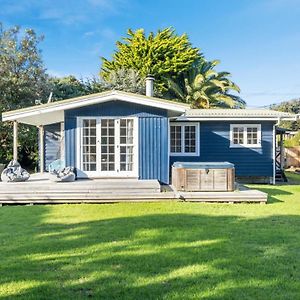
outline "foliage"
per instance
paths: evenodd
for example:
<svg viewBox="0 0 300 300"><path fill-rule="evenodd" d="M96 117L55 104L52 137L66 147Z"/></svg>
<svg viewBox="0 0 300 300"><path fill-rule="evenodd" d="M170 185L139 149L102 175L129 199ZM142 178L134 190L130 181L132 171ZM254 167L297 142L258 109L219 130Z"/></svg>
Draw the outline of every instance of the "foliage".
<svg viewBox="0 0 300 300"><path fill-rule="evenodd" d="M286 139L284 142L284 146L288 148L291 147L300 146L300 130L296 135L289 139Z"/></svg>
<svg viewBox="0 0 300 300"><path fill-rule="evenodd" d="M120 69L132 69L138 71L141 77L144 78L149 74L151 74L155 77L157 86L162 90L164 82L163 78L167 76L177 78L178 74L189 69L196 59L200 57L199 50L200 49L192 47L186 34L180 36L176 34L174 30L170 28L165 28L167 29L159 30L156 34L152 31L147 37L143 29L132 31L130 28L127 32L127 36L122 39L124 41L117 41L117 50L114 54L111 60L102 57L102 62L101 75L105 80L109 80L110 75L112 71L117 71Z"/></svg>
<svg viewBox="0 0 300 300"><path fill-rule="evenodd" d="M145 94L145 79L140 76L139 72L133 69L126 69L122 68L120 69L111 71L107 79L107 85L108 89L112 89L141 94Z"/></svg>
<svg viewBox="0 0 300 300"><path fill-rule="evenodd" d="M55 101L71 98L85 95L86 93L86 87L85 83L81 80L79 80L74 76L70 75L70 76L63 77L61 78L53 77L49 79L50 88L53 93L52 99Z"/></svg>
<svg viewBox="0 0 300 300"><path fill-rule="evenodd" d="M49 82L50 84L50 88L53 93L52 97L53 101L57 101L72 98L91 94L95 93L99 93L107 90L111 88L108 84L96 78L87 78L86 80L78 79L72 75L67 76L59 78L55 77L50 78Z"/></svg>
<svg viewBox="0 0 300 300"><path fill-rule="evenodd" d="M145 79L141 77L139 73L135 70L131 69L119 69L110 73L108 78L106 82L103 81L96 78L89 78L85 80L77 78L71 75L66 77L58 78L54 77L49 80L51 90L53 93L52 100L57 101L70 98L82 96L95 93L102 92L108 90L117 90L141 94L145 94Z"/></svg>
<svg viewBox="0 0 300 300"><path fill-rule="evenodd" d="M215 67L219 64L219 60L207 61L203 58L200 58L196 64L188 71L184 73L180 81L175 81L170 78L166 78L170 90L179 101L190 103L193 108L215 108L219 107L230 108L242 108L245 106L245 102L239 97L230 93L230 91L234 91L239 92L240 90L238 86L228 78L232 75L227 72L216 72Z"/></svg>
<svg viewBox="0 0 300 300"><path fill-rule="evenodd" d="M139 71L132 69L126 69L122 68L115 71L111 71L108 78L104 84L105 84L105 88L109 90L116 90L140 94L145 95L146 91L146 86L145 79L146 78L141 76ZM154 85L154 95L158 97L162 97L162 95L157 87L157 85Z"/></svg>
<svg viewBox="0 0 300 300"><path fill-rule="evenodd" d="M272 109L277 110L279 111L292 113L296 114L300 114L300 99L295 99L288 101L284 101L278 104L274 104L269 107ZM293 130L300 130L300 120L296 120L298 121L286 121L282 122L281 126L288 129Z"/></svg>
<svg viewBox="0 0 300 300"><path fill-rule="evenodd" d="M300 185L280 185L276 186L260 185L258 187L269 193L269 205L239 204L232 205L173 202L151 203L122 203L110 205L45 205L4 207L0 209L1 272L0 283L0 298L6 299L167 299L299 299L300 289L299 247L300 241L299 229L300 225Z"/></svg>
<svg viewBox="0 0 300 300"><path fill-rule="evenodd" d="M44 99L49 92L47 81L47 77L42 60L40 51L38 46L43 37L38 37L32 28L24 31L26 32L21 31L19 27L4 29L0 22L0 113L10 110L34 105L36 99ZM19 134L21 161L23 156L30 158L31 154L36 152L37 144L36 142L35 129L20 125ZM0 122L0 161L6 163L11 159L12 147L12 124Z"/></svg>

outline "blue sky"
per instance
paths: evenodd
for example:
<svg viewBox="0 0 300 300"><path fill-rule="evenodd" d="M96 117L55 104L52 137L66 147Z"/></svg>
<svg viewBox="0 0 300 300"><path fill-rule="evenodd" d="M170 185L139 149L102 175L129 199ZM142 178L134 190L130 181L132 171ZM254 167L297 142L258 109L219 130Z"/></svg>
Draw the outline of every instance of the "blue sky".
<svg viewBox="0 0 300 300"><path fill-rule="evenodd" d="M261 106L300 96L300 0L166 0L162 1L136 0L0 0L0 19L6 27L18 24L25 28L33 28L40 34L45 34L45 39L41 45L44 61L49 73L58 76L73 74L79 77L88 77L98 74L100 67L100 56L110 57L115 48L115 41L124 36L128 28L136 29L143 28L148 32L171 26L180 34L187 32L194 46L198 46L208 59L221 59L219 70L225 70L232 73L234 81L240 86L242 91L241 95L247 102L249 106Z"/></svg>

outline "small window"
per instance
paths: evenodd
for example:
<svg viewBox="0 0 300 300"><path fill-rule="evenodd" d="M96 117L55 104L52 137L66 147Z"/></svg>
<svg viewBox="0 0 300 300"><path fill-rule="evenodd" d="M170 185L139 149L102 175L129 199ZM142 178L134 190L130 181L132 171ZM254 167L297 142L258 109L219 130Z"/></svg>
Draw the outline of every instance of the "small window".
<svg viewBox="0 0 300 300"><path fill-rule="evenodd" d="M231 147L261 147L261 125L259 124L242 125L240 124L231 124L230 126L231 142Z"/></svg>
<svg viewBox="0 0 300 300"><path fill-rule="evenodd" d="M171 155L177 156L184 155L198 155L197 137L198 135L198 124L192 123L170 123L170 151Z"/></svg>

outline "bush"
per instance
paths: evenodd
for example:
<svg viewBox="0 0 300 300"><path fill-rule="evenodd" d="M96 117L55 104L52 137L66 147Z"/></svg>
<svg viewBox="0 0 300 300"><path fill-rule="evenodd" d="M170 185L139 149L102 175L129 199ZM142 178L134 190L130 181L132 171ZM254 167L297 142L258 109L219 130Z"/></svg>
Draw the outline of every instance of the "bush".
<svg viewBox="0 0 300 300"><path fill-rule="evenodd" d="M284 141L284 146L288 148L298 146L300 146L300 130L295 136L291 138Z"/></svg>

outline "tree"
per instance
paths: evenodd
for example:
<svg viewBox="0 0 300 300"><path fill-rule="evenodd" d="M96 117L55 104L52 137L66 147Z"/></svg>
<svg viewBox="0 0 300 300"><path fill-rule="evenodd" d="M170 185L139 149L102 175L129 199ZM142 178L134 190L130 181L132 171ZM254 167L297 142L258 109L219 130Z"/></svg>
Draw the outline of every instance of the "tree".
<svg viewBox="0 0 300 300"><path fill-rule="evenodd" d="M63 78L54 77L50 78L49 81L51 92L53 93L52 98L53 101L56 101L75 97L82 96L86 94L86 87L85 83L81 80L78 80L75 76L69 75L71 76L61 77Z"/></svg>
<svg viewBox="0 0 300 300"><path fill-rule="evenodd" d="M108 89L112 89L141 94L145 94L145 79L140 76L139 72L133 69L126 69L122 68L120 69L111 71L107 79L107 85L106 85Z"/></svg>
<svg viewBox="0 0 300 300"><path fill-rule="evenodd" d="M284 101L278 104L274 104L270 106L270 108L276 110L284 112L287 112L291 113L298 114L300 113L300 100L299 98L297 99L290 100L288 101ZM295 130L300 130L300 120L296 120L298 121L286 121L281 123L281 126L288 129Z"/></svg>
<svg viewBox="0 0 300 300"><path fill-rule="evenodd" d="M179 74L190 69L195 60L200 57L199 49L192 47L186 34L180 36L176 34L174 30L170 28L166 28L155 33L151 32L147 37L143 29L132 31L130 28L127 32L127 37L123 37L123 41L117 41L117 50L114 54L111 61L102 57L102 66L100 74L104 80L109 81L112 72L115 72L121 69L132 69L138 71L141 78L143 79L149 74L155 75L156 83L160 90L164 90L164 82L163 78L167 76L173 78L177 78Z"/></svg>
<svg viewBox="0 0 300 300"><path fill-rule="evenodd" d="M207 62L202 56L189 71L184 73L180 80L176 81L170 78L166 78L171 94L173 93L177 100L183 102L190 103L193 108L214 108L218 107L231 108L242 108L245 106L245 102L239 97L230 93L232 91L241 92L238 86L228 78L232 75L228 72L216 72L215 67L220 63L218 60L208 61Z"/></svg>
<svg viewBox="0 0 300 300"><path fill-rule="evenodd" d="M19 27L4 29L0 22L0 113L10 110L28 106L34 105L36 99L45 99L50 91L47 82L47 77L42 60L40 51L38 46L43 37L38 37L35 32L31 29L26 30L22 33ZM36 136L36 132L35 128L30 128L24 125L19 127L20 153L20 158L29 163L34 159L34 154L37 150ZM0 122L0 159L1 163L9 161L12 157L12 124Z"/></svg>

